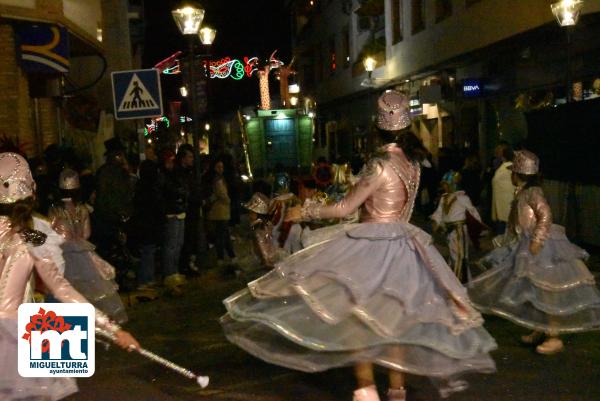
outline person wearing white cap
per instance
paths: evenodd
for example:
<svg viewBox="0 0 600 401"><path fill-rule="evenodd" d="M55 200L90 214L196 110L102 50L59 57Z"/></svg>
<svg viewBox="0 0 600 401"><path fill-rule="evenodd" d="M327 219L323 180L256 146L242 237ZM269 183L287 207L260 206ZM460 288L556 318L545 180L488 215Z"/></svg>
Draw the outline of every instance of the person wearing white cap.
<svg viewBox="0 0 600 401"><path fill-rule="evenodd" d="M27 161L20 155L13 153L0 153L0 354L2 363L0 365L0 396L2 400L58 400L64 398L78 390L74 379L65 377L22 377L17 371L17 313L19 305L27 299L26 290L33 271L61 302L88 303L88 300L75 290L63 276L53 254L53 250L48 248L48 240L55 240L51 236L36 229L32 217L35 186ZM139 347L139 343L127 332L123 330L105 314L97 309L95 315L96 325L114 335L117 343L124 348Z"/></svg>
<svg viewBox="0 0 600 401"><path fill-rule="evenodd" d="M522 336L521 340L527 344L537 345L536 352L543 354L553 354L563 350L564 346L558 335L562 333L580 332L600 328L600 293L596 287L594 277L588 270L583 261L589 256L586 251L571 243L566 237L564 227L553 224L551 211L539 184L539 158L529 150L516 151L511 168L513 183L516 187L515 196L510 213L507 231L504 236L495 238L494 242L498 247L483 258L480 263L491 268L469 283L469 293L476 306L484 312L496 314L524 327L534 330L531 334Z"/></svg>
<svg viewBox="0 0 600 401"><path fill-rule="evenodd" d="M289 208L286 219L290 221L341 218L359 209L359 223L280 261L271 272L248 284L248 288L224 300L227 312L220 321L229 340L256 356L272 363L307 372L314 372L342 366L353 366L359 388L353 392L354 401L379 401L373 371L374 363L390 370L387 401L406 401L404 373L429 376L439 385L443 397L465 388L466 384L460 377L467 372L493 372L496 366L488 354L497 344L482 326L483 320L479 312L472 306L465 290L432 243L429 235L409 222L419 186L420 163L426 152L421 142L411 131L407 96L395 91L386 91L379 99L379 114L377 122L384 145L361 173L358 181L341 201L331 205L314 204Z"/></svg>

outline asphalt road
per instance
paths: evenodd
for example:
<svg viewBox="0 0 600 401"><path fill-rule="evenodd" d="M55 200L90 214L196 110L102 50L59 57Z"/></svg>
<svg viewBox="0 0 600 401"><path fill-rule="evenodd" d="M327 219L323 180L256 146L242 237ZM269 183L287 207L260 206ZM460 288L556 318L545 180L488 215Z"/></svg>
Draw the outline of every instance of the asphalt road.
<svg viewBox="0 0 600 401"><path fill-rule="evenodd" d="M179 297L164 296L151 302L132 303L129 309L130 322L126 326L145 347L198 373L210 376L210 385L204 390L193 382L143 358L114 348L97 347L96 374L91 378L78 380L80 392L67 401L205 401L350 401L355 385L351 369L339 369L317 374L307 374L289 370L265 363L249 355L226 340L217 321L224 312L221 300L245 285L241 279L225 275L217 269L211 269L188 283L184 294ZM489 375L475 375L470 378L470 389L450 397L449 401L593 401L600 400L600 333L594 332L564 336L565 352L552 356L540 356L532 348L521 345L518 340L526 330L499 318L486 315L486 327L497 340L499 347L492 355L497 364L497 373ZM409 377L409 401L427 401L440 399L434 388L428 380L420 377ZM378 373L379 387L383 401L386 387L386 378L383 371ZM599 255L593 254L589 266L594 273L600 271Z"/></svg>

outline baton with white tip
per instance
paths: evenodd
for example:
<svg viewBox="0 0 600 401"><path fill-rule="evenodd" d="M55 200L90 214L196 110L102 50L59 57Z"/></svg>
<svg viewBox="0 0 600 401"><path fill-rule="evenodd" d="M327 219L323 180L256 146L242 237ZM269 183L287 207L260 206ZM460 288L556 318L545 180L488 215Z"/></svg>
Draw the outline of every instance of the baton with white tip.
<svg viewBox="0 0 600 401"><path fill-rule="evenodd" d="M197 384L203 388L207 387L209 383L209 376L199 376L189 370L170 361L152 352L140 347L140 348L132 346L130 348L147 358L172 370L187 378L196 380ZM95 332L99 335L108 339L114 342L116 337L110 332L100 328L96 327Z"/></svg>

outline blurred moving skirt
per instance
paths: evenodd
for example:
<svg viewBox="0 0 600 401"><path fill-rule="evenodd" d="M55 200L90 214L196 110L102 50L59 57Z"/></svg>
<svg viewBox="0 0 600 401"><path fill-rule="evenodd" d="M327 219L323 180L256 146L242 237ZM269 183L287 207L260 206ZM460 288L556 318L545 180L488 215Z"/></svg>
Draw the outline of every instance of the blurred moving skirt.
<svg viewBox="0 0 600 401"><path fill-rule="evenodd" d="M465 290L432 244L430 235L409 223L363 223L355 225L286 258L270 272L249 284L247 288L223 300L228 312L220 319L228 340L267 362L307 372L314 372L369 361L387 368L432 378L443 396L466 388L466 383L459 378L466 372L495 372L495 365L488 353L496 348L496 342L483 327L483 318L471 305Z"/></svg>

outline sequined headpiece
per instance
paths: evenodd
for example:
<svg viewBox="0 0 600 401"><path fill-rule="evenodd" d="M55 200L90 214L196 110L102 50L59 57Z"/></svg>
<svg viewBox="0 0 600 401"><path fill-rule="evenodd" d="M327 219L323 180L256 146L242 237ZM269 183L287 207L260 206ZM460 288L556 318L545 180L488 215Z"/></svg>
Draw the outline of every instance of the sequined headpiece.
<svg viewBox="0 0 600 401"><path fill-rule="evenodd" d="M513 164L507 168L516 173L527 175L533 175L539 173L539 158L533 153L526 150L514 151Z"/></svg>
<svg viewBox="0 0 600 401"><path fill-rule="evenodd" d="M71 169L66 169L61 172L59 179L59 188L66 190L71 190L80 188L79 176L77 172Z"/></svg>
<svg viewBox="0 0 600 401"><path fill-rule="evenodd" d="M21 156L15 153L6 152L8 153L0 153L0 203L5 204L13 203L19 200L24 199L33 195L35 188L35 184L27 161Z"/></svg>
<svg viewBox="0 0 600 401"><path fill-rule="evenodd" d="M378 98L378 109L377 126L381 129L391 131L399 130L407 127L411 125L411 120L409 112L409 105L408 98L403 94L394 90L387 90Z"/></svg>
<svg viewBox="0 0 600 401"><path fill-rule="evenodd" d="M264 215L268 214L269 208L269 198L265 195L259 192L256 192L247 203L243 204L245 208L258 214Z"/></svg>

